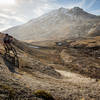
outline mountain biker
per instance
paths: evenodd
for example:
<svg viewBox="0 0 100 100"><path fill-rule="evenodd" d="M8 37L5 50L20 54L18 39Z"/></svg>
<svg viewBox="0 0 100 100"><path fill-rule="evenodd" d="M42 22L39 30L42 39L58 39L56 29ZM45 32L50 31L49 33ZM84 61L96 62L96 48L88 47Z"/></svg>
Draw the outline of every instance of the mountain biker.
<svg viewBox="0 0 100 100"><path fill-rule="evenodd" d="M12 43L13 45L12 41L13 43L14 38L11 36L7 34L5 34L5 37L3 39L5 51L6 51L5 54L6 59L9 60L9 58L7 58L7 54L10 58L11 56L12 62L10 59L11 63L12 63L16 66L19 67L19 62L16 50L13 46ZM10 55L10 51L12 51L12 54L14 54L14 56ZM12 58L13 58L13 59L12 60Z"/></svg>
<svg viewBox="0 0 100 100"><path fill-rule="evenodd" d="M13 37L7 34L5 34L5 36L3 40L6 52L7 50L8 52L11 47L11 44L13 40Z"/></svg>

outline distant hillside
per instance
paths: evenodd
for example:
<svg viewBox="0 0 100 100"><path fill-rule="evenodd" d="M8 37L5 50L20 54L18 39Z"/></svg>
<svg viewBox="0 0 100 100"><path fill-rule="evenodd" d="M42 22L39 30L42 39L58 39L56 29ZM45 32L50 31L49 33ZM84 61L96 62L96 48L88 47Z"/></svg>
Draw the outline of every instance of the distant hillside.
<svg viewBox="0 0 100 100"><path fill-rule="evenodd" d="M82 36L82 37L88 34L88 33L94 25L100 23L100 17L92 14L90 14L86 12L82 9L78 7L75 7L71 9L60 8L52 11L38 18L30 20L30 21L22 25L14 27L4 31L6 33L8 33L12 35L16 38L20 40L32 41L37 42L37 41L54 40L65 39L71 37L78 37Z"/></svg>

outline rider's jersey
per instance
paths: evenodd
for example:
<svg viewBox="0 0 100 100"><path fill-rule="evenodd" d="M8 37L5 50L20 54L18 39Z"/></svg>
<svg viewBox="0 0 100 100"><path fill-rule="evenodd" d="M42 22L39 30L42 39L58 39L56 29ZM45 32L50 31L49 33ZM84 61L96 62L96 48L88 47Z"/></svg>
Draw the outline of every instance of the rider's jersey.
<svg viewBox="0 0 100 100"><path fill-rule="evenodd" d="M11 43L12 41L12 40L11 36L5 36L3 40L5 44L6 43Z"/></svg>

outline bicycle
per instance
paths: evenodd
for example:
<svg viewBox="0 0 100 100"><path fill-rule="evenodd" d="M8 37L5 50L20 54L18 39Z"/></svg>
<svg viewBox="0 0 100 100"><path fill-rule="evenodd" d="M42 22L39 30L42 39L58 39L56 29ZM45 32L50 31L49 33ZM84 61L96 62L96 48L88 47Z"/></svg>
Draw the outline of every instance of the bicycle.
<svg viewBox="0 0 100 100"><path fill-rule="evenodd" d="M4 48L5 46L5 52L6 50L5 54L5 58L8 60L17 67L19 67L19 62L16 50L15 49L11 44L5 44Z"/></svg>

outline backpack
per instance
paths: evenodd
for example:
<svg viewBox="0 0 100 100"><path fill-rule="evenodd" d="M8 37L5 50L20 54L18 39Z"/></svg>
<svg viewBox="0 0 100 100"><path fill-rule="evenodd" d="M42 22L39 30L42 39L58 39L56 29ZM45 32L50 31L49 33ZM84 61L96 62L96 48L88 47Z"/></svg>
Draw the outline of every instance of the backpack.
<svg viewBox="0 0 100 100"><path fill-rule="evenodd" d="M8 37L10 36L5 36L3 40L5 44L6 43L9 43L10 38Z"/></svg>

